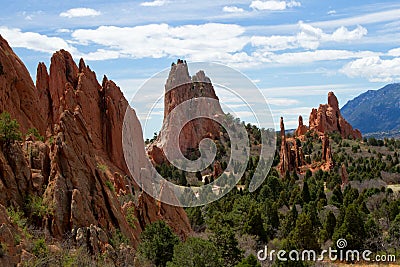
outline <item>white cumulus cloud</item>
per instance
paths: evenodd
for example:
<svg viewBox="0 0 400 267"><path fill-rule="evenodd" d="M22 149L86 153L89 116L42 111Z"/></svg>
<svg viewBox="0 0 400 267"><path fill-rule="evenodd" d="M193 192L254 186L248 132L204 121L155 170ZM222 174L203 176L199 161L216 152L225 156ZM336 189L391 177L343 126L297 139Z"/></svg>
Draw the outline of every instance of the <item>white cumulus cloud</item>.
<svg viewBox="0 0 400 267"><path fill-rule="evenodd" d="M169 1L165 0L153 0L155 1L142 2L140 5L142 6L151 7L155 7L164 6Z"/></svg>
<svg viewBox="0 0 400 267"><path fill-rule="evenodd" d="M301 6L301 3L296 1L288 1L270 0L264 1L258 0L256 0L251 2L250 7L251 8L255 10L260 10L277 11L284 10L288 8L297 7Z"/></svg>
<svg viewBox="0 0 400 267"><path fill-rule="evenodd" d="M95 51L93 55L103 55L97 59L104 59L107 55L113 58L117 57L142 58L158 58L170 56L175 57L175 56L184 57L190 60L203 61L236 62L246 62L250 63L254 60L248 55L242 51L244 47L249 41L249 37L244 36L245 29L239 25L229 24L207 23L208 24L197 25L171 26L167 24L153 24L131 27L102 26L95 29L78 29L73 32L72 36L76 42L82 45L96 44L104 46L103 51ZM113 52L106 53L106 50Z"/></svg>
<svg viewBox="0 0 400 267"><path fill-rule="evenodd" d="M77 54L77 49L68 44L66 41L61 38L57 37L49 37L49 36L33 32L23 32L19 29L15 28L11 28L0 26L0 31L3 37L8 40L8 41L12 47L17 47L24 48L36 51L48 53L52 53L56 51L61 49L65 49L73 53Z"/></svg>
<svg viewBox="0 0 400 267"><path fill-rule="evenodd" d="M357 59L346 64L340 71L342 73L350 77L360 77L367 78L371 82L387 82L385 83L400 81L400 58L396 57L391 59L383 59L378 56L373 56L369 57L365 57Z"/></svg>
<svg viewBox="0 0 400 267"><path fill-rule="evenodd" d="M341 27L330 33L326 33L321 29L299 21L298 26L299 30L297 34L282 36L284 35L262 36L252 36L251 41L252 45L259 48L259 51L265 52L278 51L290 49L302 48L312 50L317 49L323 42L347 42L361 39L368 33L367 29L361 26L357 26L354 30L350 30L345 27Z"/></svg>
<svg viewBox="0 0 400 267"><path fill-rule="evenodd" d="M94 9L88 8L73 8L61 13L60 12L60 17L74 18L75 17L92 17L101 15L101 12Z"/></svg>
<svg viewBox="0 0 400 267"><path fill-rule="evenodd" d="M239 13L244 12L244 9L236 7L237 6L224 6L223 8L223 12L232 13Z"/></svg>
<svg viewBox="0 0 400 267"><path fill-rule="evenodd" d="M341 27L334 31L330 36L326 36L327 40L329 40L337 42L350 41L354 40L358 40L360 39L368 33L367 29L359 25L354 29L355 30L350 31L345 27Z"/></svg>
<svg viewBox="0 0 400 267"><path fill-rule="evenodd" d="M400 48L395 48L390 50L389 49L388 54L389 56L398 57L400 57Z"/></svg>

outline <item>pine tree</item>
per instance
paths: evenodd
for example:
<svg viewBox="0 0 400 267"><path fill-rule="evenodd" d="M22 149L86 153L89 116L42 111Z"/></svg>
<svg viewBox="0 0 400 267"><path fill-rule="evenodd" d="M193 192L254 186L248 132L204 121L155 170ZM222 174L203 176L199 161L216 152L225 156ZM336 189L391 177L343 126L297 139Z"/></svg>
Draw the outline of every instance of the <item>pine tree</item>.
<svg viewBox="0 0 400 267"><path fill-rule="evenodd" d="M315 230L313 224L309 215L304 213L301 213L298 218L296 222L296 226L294 230L293 229L292 239L294 243L298 249L311 249L317 251L320 249L319 244L318 246L317 238L315 234Z"/></svg>
<svg viewBox="0 0 400 267"><path fill-rule="evenodd" d="M197 171L196 173L196 177L198 181L202 181L202 176L200 171Z"/></svg>
<svg viewBox="0 0 400 267"><path fill-rule="evenodd" d="M295 205L293 205L292 208L289 213L288 213L280 226L280 233L281 237L285 238L289 236L290 232L294 229L296 225L296 221L298 216L298 213Z"/></svg>
<svg viewBox="0 0 400 267"><path fill-rule="evenodd" d="M239 249L237 240L234 233L231 228L223 227L217 227L215 231L214 230L214 235L211 239L215 245L221 253L222 258L224 261L224 266L231 267L235 266L240 260L244 252Z"/></svg>
<svg viewBox="0 0 400 267"><path fill-rule="evenodd" d="M303 187L302 192L301 196L302 194L302 199L304 203L309 203L311 199L308 185L307 181L305 181Z"/></svg>
<svg viewBox="0 0 400 267"><path fill-rule="evenodd" d="M212 242L199 238L190 237L186 241L186 242L176 245L174 249L172 261L167 263L167 267L176 267L191 266L195 267L206 266L220 267L224 266L221 259L220 254L220 248L217 248Z"/></svg>
<svg viewBox="0 0 400 267"><path fill-rule="evenodd" d="M364 240L366 236L365 229L365 224L361 213L355 204L350 204L346 209L344 219L342 224L334 234L333 237L334 242L341 238L343 238L347 240L348 245L345 249L359 249L363 248Z"/></svg>
<svg viewBox="0 0 400 267"><path fill-rule="evenodd" d="M327 234L327 238L330 239L332 238L336 225L336 220L335 216L332 211L329 211L324 225L324 228Z"/></svg>
<svg viewBox="0 0 400 267"><path fill-rule="evenodd" d="M258 261L256 257L252 254L250 254L250 255L242 260L236 267L261 267L261 265Z"/></svg>
<svg viewBox="0 0 400 267"><path fill-rule="evenodd" d="M187 186L188 183L186 177L185 173L182 171L179 177L179 179L178 184L182 186Z"/></svg>
<svg viewBox="0 0 400 267"><path fill-rule="evenodd" d="M172 259L174 248L175 245L179 243L179 239L178 238L164 221L157 221L145 227L145 229L140 236L141 241L139 245L138 249L140 256L150 261L158 267L159 266L163 267L167 265L165 264Z"/></svg>

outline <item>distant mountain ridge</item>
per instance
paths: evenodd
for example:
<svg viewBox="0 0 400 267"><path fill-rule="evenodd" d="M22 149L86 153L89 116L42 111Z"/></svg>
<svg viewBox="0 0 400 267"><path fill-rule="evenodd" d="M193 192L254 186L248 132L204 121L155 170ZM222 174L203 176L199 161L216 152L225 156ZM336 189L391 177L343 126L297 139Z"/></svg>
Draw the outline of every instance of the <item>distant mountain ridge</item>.
<svg viewBox="0 0 400 267"><path fill-rule="evenodd" d="M400 83L392 83L394 84L389 84L378 90L370 90L349 101L342 107L341 112L348 122L349 122L356 128L360 129L361 132L368 135L379 134L383 132L398 132L400 129Z"/></svg>

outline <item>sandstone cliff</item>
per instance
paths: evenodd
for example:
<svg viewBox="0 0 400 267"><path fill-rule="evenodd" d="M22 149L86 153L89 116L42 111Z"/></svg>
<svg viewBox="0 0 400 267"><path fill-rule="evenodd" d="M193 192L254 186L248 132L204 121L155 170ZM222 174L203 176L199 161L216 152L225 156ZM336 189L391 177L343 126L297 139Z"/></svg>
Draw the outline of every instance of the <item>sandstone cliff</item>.
<svg viewBox="0 0 400 267"><path fill-rule="evenodd" d="M163 218L184 239L191 231L188 219L183 209L162 204L157 204L155 200L140 192L126 166L122 149L122 131L124 116L129 105L118 86L113 82L104 77L102 84L97 81L96 75L81 58L78 67L68 52L63 50L58 51L52 56L49 74L44 63L38 63L36 87L33 83L26 68L4 39L0 38L0 62L2 71L0 75L0 112L8 111L19 123L23 135L30 128L35 127L45 138L45 143L30 137L23 141L0 149L0 190L5 193L0 194L0 207L11 207L22 210L27 197L35 196L41 198L49 211L38 224L52 237L60 239L71 233L76 240L83 240L85 245L95 237L102 246L90 246L94 252L105 249L107 241L115 231L119 231L129 240L133 247L137 246L140 233L147 224ZM20 261L23 247L17 249L11 246L8 261L11 265ZM146 161L141 127L136 127L134 135L143 145L135 152L142 156L141 160ZM137 219L133 225L127 221L128 213ZM135 114L134 125L140 125ZM8 220L0 217L0 223ZM16 227L4 222L10 228Z"/></svg>
<svg viewBox="0 0 400 267"><path fill-rule="evenodd" d="M37 107L41 106L39 99L39 94L33 83L28 71L23 63L13 51L7 42L0 36L0 89L0 112L7 110L20 124L23 131L25 131L34 126L43 134L46 128L45 119L42 113L38 112Z"/></svg>

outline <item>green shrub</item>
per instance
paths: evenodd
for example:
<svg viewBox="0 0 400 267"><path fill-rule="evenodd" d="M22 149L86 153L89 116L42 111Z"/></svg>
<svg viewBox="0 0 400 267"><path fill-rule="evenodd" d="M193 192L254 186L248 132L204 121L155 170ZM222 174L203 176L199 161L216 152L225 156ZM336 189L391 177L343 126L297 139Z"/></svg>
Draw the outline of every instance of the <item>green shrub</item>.
<svg viewBox="0 0 400 267"><path fill-rule="evenodd" d="M0 258L4 257L6 255L7 251L7 245L1 242L0 243Z"/></svg>
<svg viewBox="0 0 400 267"><path fill-rule="evenodd" d="M126 219L129 225L134 229L136 228L136 222L138 221L136 217L135 216L135 207L133 206L129 207L128 206L126 213Z"/></svg>
<svg viewBox="0 0 400 267"><path fill-rule="evenodd" d="M122 232L118 229L116 229L113 233L111 238L110 239L110 244L116 249L118 249L119 248L121 244L129 244L129 242L128 238L124 236Z"/></svg>
<svg viewBox="0 0 400 267"><path fill-rule="evenodd" d="M32 252L35 256L39 257L43 257L42 258L47 256L49 252L44 238L40 238L36 240L35 239L33 246Z"/></svg>
<svg viewBox="0 0 400 267"><path fill-rule="evenodd" d="M52 210L47 205L43 203L43 198L39 196L31 195L30 195L26 204L26 210L29 214L34 216L40 220L44 218L48 215L52 214Z"/></svg>
<svg viewBox="0 0 400 267"><path fill-rule="evenodd" d="M222 248L217 248L212 242L198 238L191 237L186 240L186 242L177 244L174 249L172 261L167 263L167 267L197 266L207 266L220 267L224 266L224 265L220 256L220 249Z"/></svg>
<svg viewBox="0 0 400 267"><path fill-rule="evenodd" d="M22 229L24 236L28 239L32 238L32 235L28 232L27 225L27 219L25 216L24 212L21 211L12 207L8 207L7 210L7 214L10 218L11 222L15 224L21 229ZM21 241L21 237L20 236L16 236L14 241L19 243Z"/></svg>
<svg viewBox="0 0 400 267"><path fill-rule="evenodd" d="M45 138L44 137L40 135L39 131L35 128L30 128L27 132L26 136L33 135L36 139L37 140L44 142Z"/></svg>
<svg viewBox="0 0 400 267"><path fill-rule="evenodd" d="M5 143L9 144L15 141L21 140L21 133L19 130L19 125L17 121L12 119L11 120L11 116L8 112L4 112L0 114L0 140Z"/></svg>
<svg viewBox="0 0 400 267"><path fill-rule="evenodd" d="M260 263L258 262L257 257L252 254L251 253L248 257L243 259L236 267L261 267Z"/></svg>
<svg viewBox="0 0 400 267"><path fill-rule="evenodd" d="M108 188L113 192L115 192L115 188L113 184L110 180L107 180L105 183Z"/></svg>
<svg viewBox="0 0 400 267"><path fill-rule="evenodd" d="M98 169L103 172L106 172L108 169L107 165L102 164L98 163L97 166Z"/></svg>
<svg viewBox="0 0 400 267"><path fill-rule="evenodd" d="M18 234L17 233L14 237L14 243L15 245L19 245L21 242L21 236Z"/></svg>
<svg viewBox="0 0 400 267"><path fill-rule="evenodd" d="M18 227L23 228L26 226L27 220L25 217L23 212L18 210L16 210L12 207L8 207L10 208L7 208L7 213L10 218L12 223L16 224Z"/></svg>
<svg viewBox="0 0 400 267"><path fill-rule="evenodd" d="M164 267L168 261L172 260L174 250L174 246L179 243L179 238L175 235L167 224L163 221L157 221L147 226L140 236L141 242L138 247L138 251L141 257L142 257L149 261L156 266Z"/></svg>

